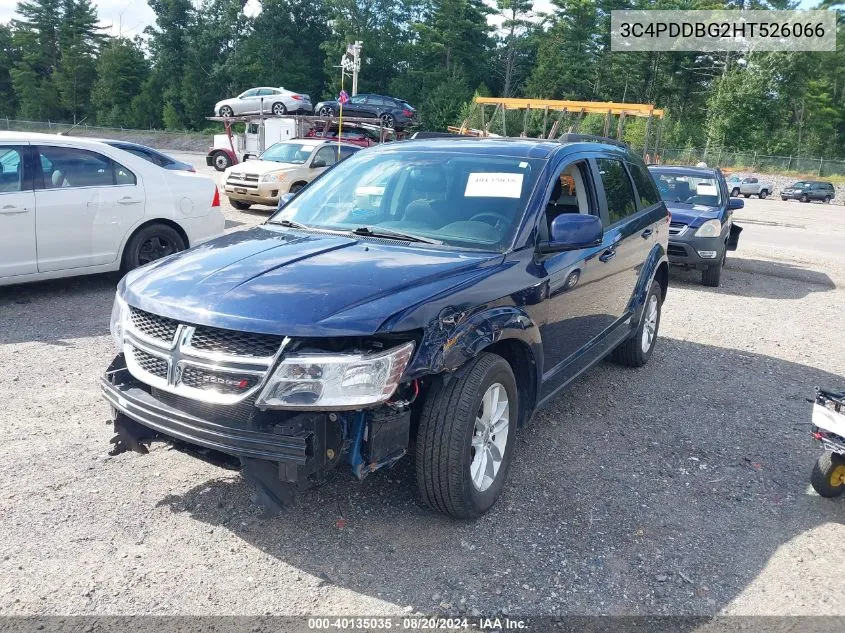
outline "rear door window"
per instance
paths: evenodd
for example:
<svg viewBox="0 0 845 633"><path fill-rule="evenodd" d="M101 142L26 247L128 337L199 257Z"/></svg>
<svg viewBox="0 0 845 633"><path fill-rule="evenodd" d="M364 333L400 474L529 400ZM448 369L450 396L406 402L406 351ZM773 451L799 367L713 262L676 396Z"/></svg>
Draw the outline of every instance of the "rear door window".
<svg viewBox="0 0 845 633"><path fill-rule="evenodd" d="M38 148L43 180L43 188L48 189L128 185L138 184L134 173L108 157L92 151L75 148L42 146Z"/></svg>
<svg viewBox="0 0 845 633"><path fill-rule="evenodd" d="M19 192L25 189L31 189L31 186L24 187L24 147L20 146L0 146L0 193Z"/></svg>
<svg viewBox="0 0 845 633"><path fill-rule="evenodd" d="M596 160L605 193L608 210L608 226L620 221L637 211L636 198L632 184L624 165L621 160L604 158L600 158Z"/></svg>

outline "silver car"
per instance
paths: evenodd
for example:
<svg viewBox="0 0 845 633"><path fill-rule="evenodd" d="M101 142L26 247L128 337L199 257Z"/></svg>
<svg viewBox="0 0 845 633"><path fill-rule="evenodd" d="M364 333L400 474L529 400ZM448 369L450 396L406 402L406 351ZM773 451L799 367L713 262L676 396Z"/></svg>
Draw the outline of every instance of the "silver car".
<svg viewBox="0 0 845 633"><path fill-rule="evenodd" d="M309 95L294 92L283 88L259 87L247 90L236 97L218 102L215 106L214 111L215 115L227 117L262 113L262 104L264 114L282 115L290 113L312 113L313 109Z"/></svg>

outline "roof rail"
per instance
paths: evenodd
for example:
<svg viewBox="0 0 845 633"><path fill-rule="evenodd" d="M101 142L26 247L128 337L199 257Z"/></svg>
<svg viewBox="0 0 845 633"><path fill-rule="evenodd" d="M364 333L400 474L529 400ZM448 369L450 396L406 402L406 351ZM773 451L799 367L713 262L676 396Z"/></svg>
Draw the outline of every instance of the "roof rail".
<svg viewBox="0 0 845 633"><path fill-rule="evenodd" d="M629 149L628 143L615 139L596 135L582 134L567 133L562 135L557 139L560 143L583 142L594 142L607 144Z"/></svg>

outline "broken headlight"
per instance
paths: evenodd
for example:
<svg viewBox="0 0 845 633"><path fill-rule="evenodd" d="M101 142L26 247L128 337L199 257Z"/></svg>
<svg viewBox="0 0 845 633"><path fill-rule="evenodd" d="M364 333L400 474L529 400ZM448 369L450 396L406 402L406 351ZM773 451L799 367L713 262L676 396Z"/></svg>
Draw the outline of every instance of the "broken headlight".
<svg viewBox="0 0 845 633"><path fill-rule="evenodd" d="M282 359L255 403L260 407L292 409L353 409L377 404L386 401L392 396L413 353L414 343L410 342L382 352L366 354L292 354Z"/></svg>
<svg viewBox="0 0 845 633"><path fill-rule="evenodd" d="M125 301L120 297L119 293L116 293L111 314L110 323L110 331L117 349L119 352L123 350L123 341L124 325L128 317L128 307Z"/></svg>

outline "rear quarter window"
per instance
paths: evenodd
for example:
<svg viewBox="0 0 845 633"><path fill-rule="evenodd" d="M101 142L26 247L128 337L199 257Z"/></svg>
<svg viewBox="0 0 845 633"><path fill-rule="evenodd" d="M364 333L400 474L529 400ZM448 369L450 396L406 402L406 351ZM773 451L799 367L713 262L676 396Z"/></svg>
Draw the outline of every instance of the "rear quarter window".
<svg viewBox="0 0 845 633"><path fill-rule="evenodd" d="M644 208L657 204L660 200L660 196L649 171L643 166L631 163L628 163L629 170L634 181L640 201L640 206Z"/></svg>
<svg viewBox="0 0 845 633"><path fill-rule="evenodd" d="M636 199L631 181L622 161L615 159L600 158L596 160L602 183L604 187L608 210L608 218L607 225L611 225L623 219L637 211Z"/></svg>

